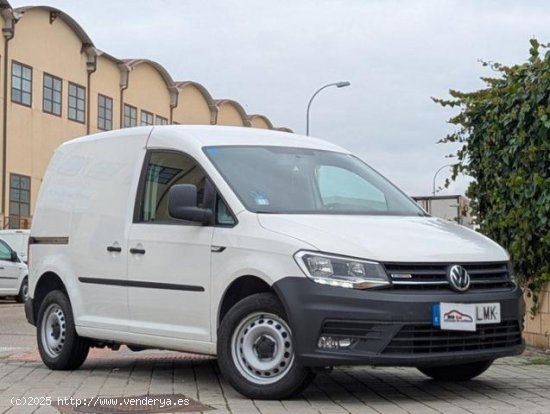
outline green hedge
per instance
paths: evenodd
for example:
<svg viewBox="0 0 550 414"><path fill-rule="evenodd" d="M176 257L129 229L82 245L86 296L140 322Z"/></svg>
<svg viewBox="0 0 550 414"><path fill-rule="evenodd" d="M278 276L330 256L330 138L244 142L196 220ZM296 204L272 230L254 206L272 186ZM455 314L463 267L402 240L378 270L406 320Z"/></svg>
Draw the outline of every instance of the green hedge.
<svg viewBox="0 0 550 414"><path fill-rule="evenodd" d="M461 112L448 121L458 128L439 142L461 144L460 149L449 157L455 157L457 163L453 169L452 180L463 172L474 179L466 192L471 201L472 213L476 216L481 231L505 247L511 255L516 279L533 297L535 305L530 311L536 313L539 293L544 284L550 280L550 63L549 44L541 44L532 38L529 59L524 63L508 66L498 63L482 62L483 66L493 68L496 77L484 78L485 88L472 92L450 91L451 99L432 99L443 107L457 107Z"/></svg>

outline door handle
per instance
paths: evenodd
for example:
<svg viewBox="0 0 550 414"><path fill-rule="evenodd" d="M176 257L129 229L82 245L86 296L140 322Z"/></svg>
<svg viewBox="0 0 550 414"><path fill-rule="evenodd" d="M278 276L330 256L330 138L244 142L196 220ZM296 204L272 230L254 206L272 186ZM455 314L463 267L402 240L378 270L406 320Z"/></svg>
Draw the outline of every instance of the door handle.
<svg viewBox="0 0 550 414"><path fill-rule="evenodd" d="M2 266L0 266L0 270L4 270L5 268Z"/></svg>
<svg viewBox="0 0 550 414"><path fill-rule="evenodd" d="M113 246L107 246L106 250L109 252L115 252L119 253L123 250L122 249L121 247Z"/></svg>
<svg viewBox="0 0 550 414"><path fill-rule="evenodd" d="M147 252L146 251L145 249L134 248L130 248L129 252L132 254L139 254L143 255Z"/></svg>

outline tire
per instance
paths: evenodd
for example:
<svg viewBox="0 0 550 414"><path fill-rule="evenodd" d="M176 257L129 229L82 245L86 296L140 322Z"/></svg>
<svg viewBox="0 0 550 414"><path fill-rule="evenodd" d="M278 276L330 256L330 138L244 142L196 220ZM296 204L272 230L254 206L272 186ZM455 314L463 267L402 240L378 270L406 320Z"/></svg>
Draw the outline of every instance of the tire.
<svg viewBox="0 0 550 414"><path fill-rule="evenodd" d="M251 399L268 399L279 400L289 398L303 391L314 378L314 373L309 369L300 365L294 355L292 335L284 309L277 297L271 293L260 293L244 298L230 309L222 321L218 333L217 352L220 371L230 384L241 394Z"/></svg>
<svg viewBox="0 0 550 414"><path fill-rule="evenodd" d="M28 277L25 277L22 282L19 293L18 294L15 300L19 303L25 303L28 297Z"/></svg>
<svg viewBox="0 0 550 414"><path fill-rule="evenodd" d="M81 366L85 360L88 354L90 346L87 340L78 336L75 329L74 320L70 303L66 294L59 290L55 290L46 295L39 308L37 324L37 339L39 351L43 362L49 368L53 370L74 370Z"/></svg>
<svg viewBox="0 0 550 414"><path fill-rule="evenodd" d="M492 364L494 360L487 360L478 362L463 364L446 366L418 368L422 373L438 381L448 381L452 382L457 381L467 381L480 375L486 371Z"/></svg>

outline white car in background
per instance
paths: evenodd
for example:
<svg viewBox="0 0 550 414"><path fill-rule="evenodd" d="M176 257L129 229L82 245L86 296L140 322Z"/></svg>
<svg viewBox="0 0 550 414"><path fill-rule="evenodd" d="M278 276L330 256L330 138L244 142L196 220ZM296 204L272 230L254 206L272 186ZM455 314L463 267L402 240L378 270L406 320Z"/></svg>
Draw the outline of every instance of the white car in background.
<svg viewBox="0 0 550 414"><path fill-rule="evenodd" d="M6 230L0 230L0 239L1 239L8 243L11 248L17 252L17 253L23 262L28 263L27 256L28 244L30 233L30 229L10 229Z"/></svg>
<svg viewBox="0 0 550 414"><path fill-rule="evenodd" d="M27 266L19 256L17 252L13 249L4 240L0 239L0 297L7 296L15 296L18 302L25 302L28 295L28 270Z"/></svg>

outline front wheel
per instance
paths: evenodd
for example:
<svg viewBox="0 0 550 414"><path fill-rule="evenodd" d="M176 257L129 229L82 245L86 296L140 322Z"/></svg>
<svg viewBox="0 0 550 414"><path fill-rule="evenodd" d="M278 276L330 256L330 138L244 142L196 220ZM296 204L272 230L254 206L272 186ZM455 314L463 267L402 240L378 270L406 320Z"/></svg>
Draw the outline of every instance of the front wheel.
<svg viewBox="0 0 550 414"><path fill-rule="evenodd" d="M89 342L84 338L79 337L75 329L74 321L71 306L68 298L64 292L57 290L46 295L39 308L37 326L37 339L39 351L44 364L49 368L55 370L74 370L81 366L85 360L89 351Z"/></svg>
<svg viewBox="0 0 550 414"><path fill-rule="evenodd" d="M480 375L486 371L492 364L494 360L486 360L477 362L464 364L435 367L418 368L422 373L436 380L443 381L467 381Z"/></svg>
<svg viewBox="0 0 550 414"><path fill-rule="evenodd" d="M219 367L223 375L236 390L247 397L255 399L283 399L288 398L304 390L315 376L310 370L298 364L295 357L293 336L283 307L277 297L270 293L258 293L243 299L230 309L221 324L218 334L217 350Z"/></svg>
<svg viewBox="0 0 550 414"><path fill-rule="evenodd" d="M28 297L28 277L25 277L22 282L19 292L16 298L17 303L25 303Z"/></svg>

